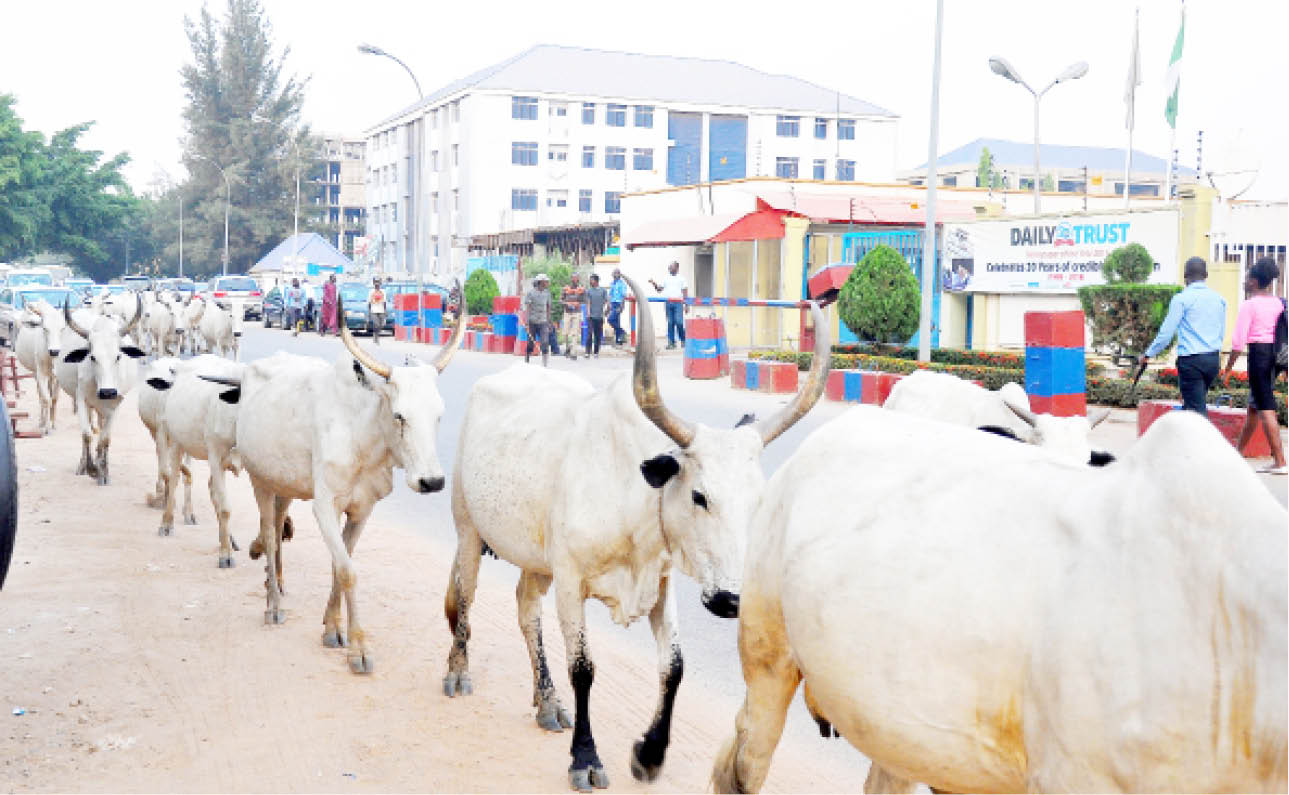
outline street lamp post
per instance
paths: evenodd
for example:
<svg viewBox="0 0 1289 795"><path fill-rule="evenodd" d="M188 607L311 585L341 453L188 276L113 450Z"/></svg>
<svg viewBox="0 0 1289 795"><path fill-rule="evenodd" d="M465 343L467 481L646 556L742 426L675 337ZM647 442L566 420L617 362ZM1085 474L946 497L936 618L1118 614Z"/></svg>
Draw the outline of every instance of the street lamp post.
<svg viewBox="0 0 1289 795"><path fill-rule="evenodd" d="M989 66L993 72L1026 88L1034 96L1034 179L1033 186L1035 215L1040 213L1040 145L1039 122L1039 103L1044 94L1058 83L1081 78L1088 72L1088 64L1083 61L1072 64L1043 89L1036 92L1005 59L998 57L989 58Z"/></svg>
<svg viewBox="0 0 1289 795"><path fill-rule="evenodd" d="M231 186L227 175L224 168L209 157L199 154L194 154L195 158L204 160L215 166L220 172L225 184L226 190L226 202L224 222L224 249L222 275L226 276L228 272L229 256L229 212L231 204Z"/></svg>
<svg viewBox="0 0 1289 795"><path fill-rule="evenodd" d="M418 99L423 97L423 92L419 82L410 68L401 60L387 51L373 45L364 43L358 45L358 49L361 53L374 55L383 57L387 57L393 60L405 69L413 81L415 85L418 95Z"/></svg>

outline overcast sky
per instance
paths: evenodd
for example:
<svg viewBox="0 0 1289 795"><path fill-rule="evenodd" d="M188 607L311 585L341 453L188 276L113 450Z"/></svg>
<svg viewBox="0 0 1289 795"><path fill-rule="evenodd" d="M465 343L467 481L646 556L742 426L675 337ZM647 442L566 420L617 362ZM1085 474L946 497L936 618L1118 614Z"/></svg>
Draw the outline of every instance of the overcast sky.
<svg viewBox="0 0 1289 795"><path fill-rule="evenodd" d="M310 79L304 115L316 129L355 134L416 99L412 82L394 62L357 53L356 44L369 41L403 58L427 91L540 43L733 60L767 72L793 75L883 106L902 116L897 168L913 167L927 160L935 5L933 0L813 2L706 2L659 0L634 6L596 2L411 2L407 0L264 0L277 47L290 46L287 69ZM47 134L86 119L98 122L86 142L109 153L128 151L134 160L126 174L142 190L164 169L177 178L183 95L178 70L191 57L183 27L184 15L197 15L201 0L47 0L4 4L5 42L0 48L0 92L14 93L27 126ZM1071 62L1087 60L1091 68L1086 78L1055 87L1043 101L1043 140L1050 144L1124 146L1124 95L1134 4L1125 0L1082 0L1078 2L945 0L939 152L944 153L981 136L1032 141L1032 102L1027 91L990 73L987 57L1001 54L1032 84L1045 85ZM1285 51L1289 4L1281 0L1188 0L1177 141L1182 163L1194 167L1196 130L1204 130L1204 170L1260 169L1245 198L1289 198L1289 116ZM1164 119L1164 76L1182 5L1178 0L1142 0L1140 7L1142 84L1138 89L1135 148L1166 158L1170 131ZM225 0L210 0L211 10L222 16Z"/></svg>

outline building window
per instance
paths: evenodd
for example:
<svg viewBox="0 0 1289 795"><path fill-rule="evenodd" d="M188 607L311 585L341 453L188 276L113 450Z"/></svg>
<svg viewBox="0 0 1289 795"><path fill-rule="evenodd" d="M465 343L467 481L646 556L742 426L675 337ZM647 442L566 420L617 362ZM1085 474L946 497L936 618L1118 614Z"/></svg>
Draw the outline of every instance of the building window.
<svg viewBox="0 0 1289 795"><path fill-rule="evenodd" d="M1085 183L1081 180L1067 180L1063 179L1058 181L1058 192L1081 193L1085 191ZM981 181L978 178L977 182Z"/></svg>
<svg viewBox="0 0 1289 795"><path fill-rule="evenodd" d="M452 210L459 211L460 207L460 193L459 189L454 189L452 192Z"/></svg>
<svg viewBox="0 0 1289 795"><path fill-rule="evenodd" d="M537 97L512 96L512 118L520 120L537 120Z"/></svg>
<svg viewBox="0 0 1289 795"><path fill-rule="evenodd" d="M430 206L431 213L438 212L439 208L439 194L437 191L431 193Z"/></svg>
<svg viewBox="0 0 1289 795"><path fill-rule="evenodd" d="M451 104L452 120L455 123L459 123L460 119L460 101L458 100Z"/></svg>
<svg viewBox="0 0 1289 795"><path fill-rule="evenodd" d="M838 119L837 126L838 138L841 140L855 140L855 120L851 119Z"/></svg>
<svg viewBox="0 0 1289 795"><path fill-rule="evenodd" d="M566 162L568 158L568 146L565 144L551 144L548 148L548 159L552 161L561 162Z"/></svg>
<svg viewBox="0 0 1289 795"><path fill-rule="evenodd" d="M634 106L634 126L640 128L652 128L654 108L653 106Z"/></svg>
<svg viewBox="0 0 1289 795"><path fill-rule="evenodd" d="M512 189L512 210L537 210L537 191L534 189Z"/></svg>
<svg viewBox="0 0 1289 795"><path fill-rule="evenodd" d="M626 127L626 106L618 104L610 104L607 106L606 119L606 125L612 127Z"/></svg>
<svg viewBox="0 0 1289 795"><path fill-rule="evenodd" d="M839 181L854 181L855 177L855 160L837 159L837 175L836 179Z"/></svg>
<svg viewBox="0 0 1289 795"><path fill-rule="evenodd" d="M596 147L592 146L584 146L583 148L581 164L583 168L594 168L595 164L595 159Z"/></svg>
<svg viewBox="0 0 1289 795"><path fill-rule="evenodd" d="M776 176L782 178L798 178L798 158L790 157L776 157Z"/></svg>
<svg viewBox="0 0 1289 795"><path fill-rule="evenodd" d="M814 128L814 137L817 139L827 139L828 122L827 119L821 118L816 118Z"/></svg>
<svg viewBox="0 0 1289 795"><path fill-rule="evenodd" d="M814 159L812 166L812 178L816 180L826 180L826 159Z"/></svg>
<svg viewBox="0 0 1289 795"><path fill-rule="evenodd" d="M431 150L431 171L439 171L439 150Z"/></svg>
<svg viewBox="0 0 1289 795"><path fill-rule="evenodd" d="M582 109L581 120L584 125L591 125L595 123L595 111L596 107L595 103L586 102L582 104Z"/></svg>
<svg viewBox="0 0 1289 795"><path fill-rule="evenodd" d="M610 214L616 214L620 213L620 206L621 192L605 192L605 213Z"/></svg>
<svg viewBox="0 0 1289 795"><path fill-rule="evenodd" d="M626 151L624 147L606 147L605 152L605 168L609 170L625 170L625 153Z"/></svg>
<svg viewBox="0 0 1289 795"><path fill-rule="evenodd" d="M438 108L430 111L429 115L430 119L430 123L431 129L438 129Z"/></svg>
<svg viewBox="0 0 1289 795"><path fill-rule="evenodd" d="M776 134L780 137L799 137L800 116L783 116L781 115L777 117L776 128Z"/></svg>
<svg viewBox="0 0 1289 795"><path fill-rule="evenodd" d="M639 171L653 171L653 152L652 148L635 148L633 151L633 169Z"/></svg>
<svg viewBox="0 0 1289 795"><path fill-rule="evenodd" d="M564 102L552 102L549 106L549 114L554 117L566 117L568 113L568 104Z"/></svg>
<svg viewBox="0 0 1289 795"><path fill-rule="evenodd" d="M547 195L546 206L551 207L563 208L567 206L567 190L550 190Z"/></svg>
<svg viewBox="0 0 1289 795"><path fill-rule="evenodd" d="M578 208L580 212L587 213L591 213L592 197L592 191L584 189L579 191Z"/></svg>
<svg viewBox="0 0 1289 795"><path fill-rule="evenodd" d="M397 205L392 203L389 205L390 215L390 220L396 224L398 219Z"/></svg>
<svg viewBox="0 0 1289 795"><path fill-rule="evenodd" d="M453 144L451 149L452 153L452 166L454 167L459 166L459 144Z"/></svg>
<svg viewBox="0 0 1289 795"><path fill-rule="evenodd" d="M1130 187L1130 196L1157 196L1161 195L1161 188L1158 184L1136 183L1132 183ZM1116 195L1123 196L1123 182L1115 182L1115 191Z"/></svg>
<svg viewBox="0 0 1289 795"><path fill-rule="evenodd" d="M512 164L523 166L536 166L538 161L537 142L512 142ZM438 152L432 154L436 156Z"/></svg>
<svg viewBox="0 0 1289 795"><path fill-rule="evenodd" d="M952 176L946 176L942 178L941 183L942 186L955 187L957 186L957 176L956 175ZM839 168L840 166L840 160L839 162Z"/></svg>

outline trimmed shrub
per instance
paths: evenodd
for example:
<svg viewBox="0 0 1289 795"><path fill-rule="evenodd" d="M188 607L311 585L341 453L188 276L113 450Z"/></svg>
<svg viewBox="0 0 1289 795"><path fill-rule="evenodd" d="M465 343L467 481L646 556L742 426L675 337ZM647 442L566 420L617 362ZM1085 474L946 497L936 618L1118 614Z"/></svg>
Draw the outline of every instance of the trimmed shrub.
<svg viewBox="0 0 1289 795"><path fill-rule="evenodd" d="M1107 284L1141 283L1146 281L1153 269L1153 259L1145 247L1138 243L1133 243L1114 249L1107 258L1102 267L1102 274Z"/></svg>
<svg viewBox="0 0 1289 795"><path fill-rule="evenodd" d="M483 268L478 268L469 275L464 286L467 313L472 315L491 314L493 298L497 297L500 293L495 279L490 272Z"/></svg>
<svg viewBox="0 0 1289 795"><path fill-rule="evenodd" d="M839 295L838 310L841 319L851 331L862 339L883 343L903 343L918 330L920 296L919 285L904 257L891 246L880 245L867 252L850 274Z"/></svg>
<svg viewBox="0 0 1289 795"><path fill-rule="evenodd" d="M1136 356L1143 352L1158 333L1165 317L1172 297L1182 290L1181 286L1129 283L1079 287L1078 294L1082 308L1093 330L1093 346L1109 347L1116 356ZM1161 354L1171 348L1172 342Z"/></svg>

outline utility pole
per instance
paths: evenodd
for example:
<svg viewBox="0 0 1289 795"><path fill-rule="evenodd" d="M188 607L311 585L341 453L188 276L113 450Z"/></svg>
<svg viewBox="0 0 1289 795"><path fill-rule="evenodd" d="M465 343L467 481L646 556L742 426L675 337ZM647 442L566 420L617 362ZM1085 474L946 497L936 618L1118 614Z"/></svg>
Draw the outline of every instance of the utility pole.
<svg viewBox="0 0 1289 795"><path fill-rule="evenodd" d="M1083 206L1083 210L1086 211L1088 207L1088 170L1086 165L1082 167Z"/></svg>
<svg viewBox="0 0 1289 795"><path fill-rule="evenodd" d="M937 271L936 260L936 194L938 178L938 152L939 96L941 65L941 48L944 0L937 0L931 97L930 130L928 149L927 207L924 234L924 247L921 274L921 300L919 328L918 361L930 362L932 296Z"/></svg>

